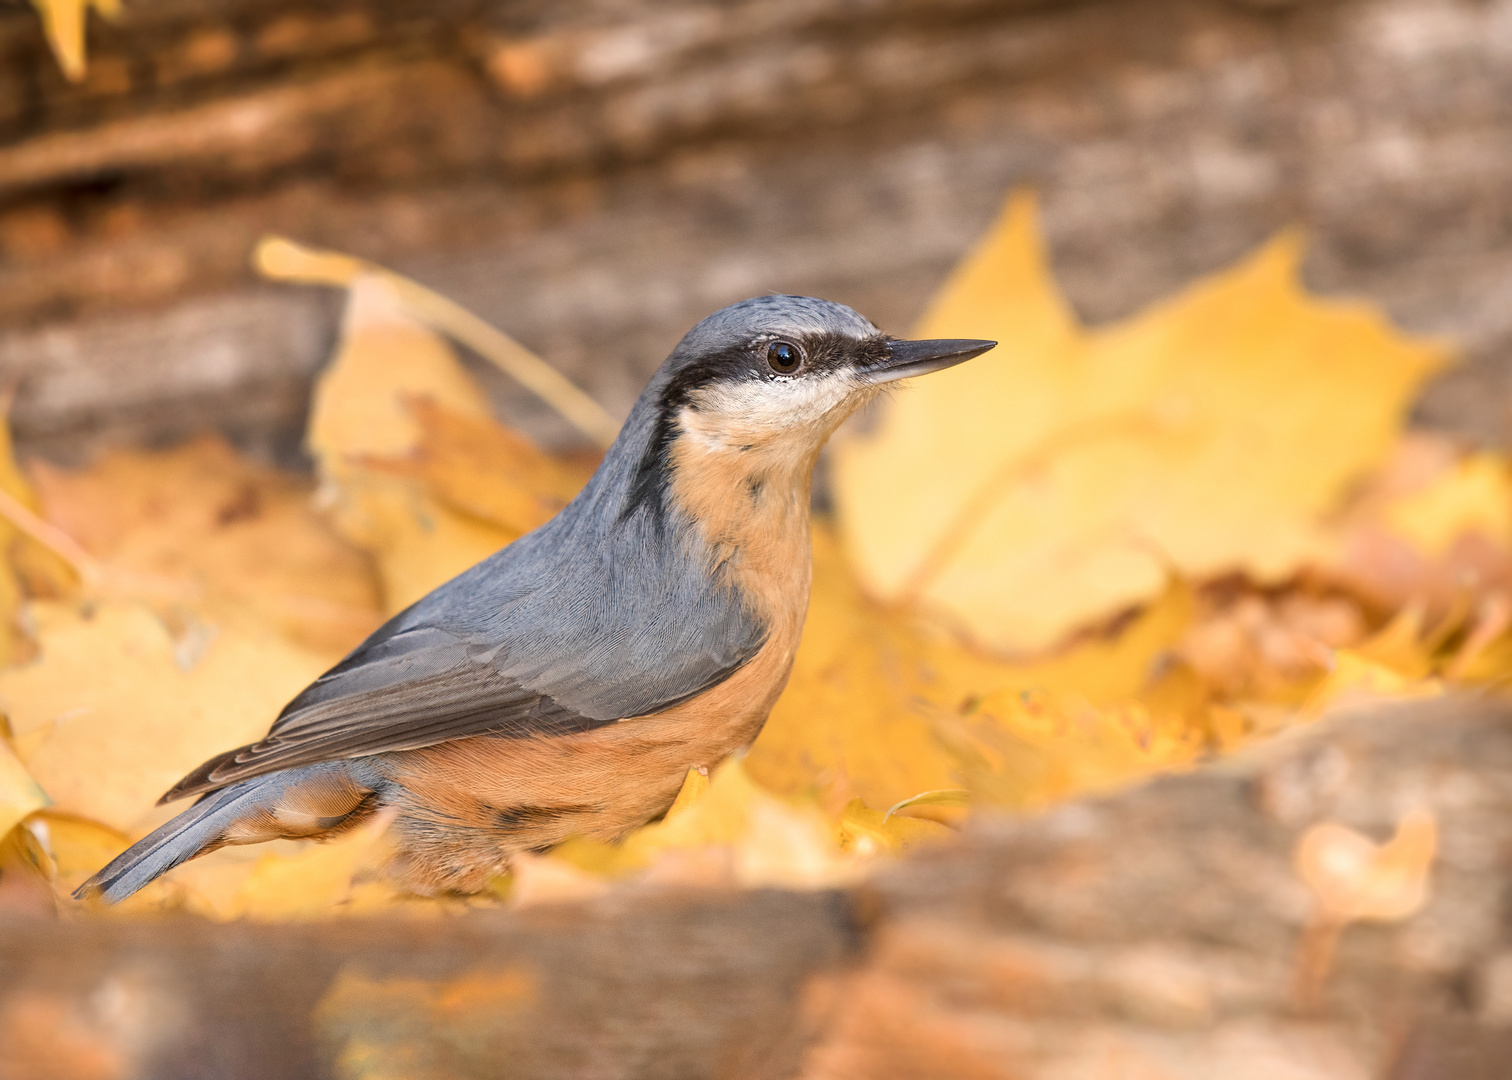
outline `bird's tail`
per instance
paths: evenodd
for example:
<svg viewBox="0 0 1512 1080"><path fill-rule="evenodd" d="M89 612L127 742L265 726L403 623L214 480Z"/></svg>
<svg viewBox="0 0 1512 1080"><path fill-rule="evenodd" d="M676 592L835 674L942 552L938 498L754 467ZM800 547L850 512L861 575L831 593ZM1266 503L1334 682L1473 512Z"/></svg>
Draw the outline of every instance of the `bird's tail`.
<svg viewBox="0 0 1512 1080"><path fill-rule="evenodd" d="M231 824L251 807L247 804L259 801L258 780L249 780L210 793L119 855L75 891L75 898L99 896L112 903L123 900L171 869L214 847Z"/></svg>
<svg viewBox="0 0 1512 1080"><path fill-rule="evenodd" d="M318 837L332 834L360 819L371 807L372 787L358 782L344 765L326 764L244 780L212 792L119 855L75 891L75 898L98 896L112 903L120 902L179 864L228 844L258 842L283 837Z"/></svg>

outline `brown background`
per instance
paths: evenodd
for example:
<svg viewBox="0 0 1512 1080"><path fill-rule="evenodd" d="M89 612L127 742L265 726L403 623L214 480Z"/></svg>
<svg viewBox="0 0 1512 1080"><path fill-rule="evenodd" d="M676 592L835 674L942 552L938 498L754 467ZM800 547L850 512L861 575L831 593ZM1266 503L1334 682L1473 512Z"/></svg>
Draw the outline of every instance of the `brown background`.
<svg viewBox="0 0 1512 1080"><path fill-rule="evenodd" d="M167 440L201 426L221 426L247 445L286 457L296 448L308 378L334 334L336 299L317 290L259 285L245 265L252 242L266 230L376 258L457 297L544 354L620 413L683 330L718 305L767 290L813 292L848 302L900 333L1015 183L1039 188L1058 272L1075 306L1093 323L1127 314L1239 256L1284 225L1302 223L1313 237L1307 276L1322 291L1370 296L1412 330L1454 335L1468 362L1427 393L1419 417L1485 441L1504 442L1512 394L1512 3L1507 0L1017 0L750 0L725 4L447 0L134 0L119 26L91 24L89 79L76 87L61 79L28 6L0 4L0 373L22 385L15 418L24 446L74 458L102 440ZM520 394L499 386L504 413L552 442L571 437Z"/></svg>

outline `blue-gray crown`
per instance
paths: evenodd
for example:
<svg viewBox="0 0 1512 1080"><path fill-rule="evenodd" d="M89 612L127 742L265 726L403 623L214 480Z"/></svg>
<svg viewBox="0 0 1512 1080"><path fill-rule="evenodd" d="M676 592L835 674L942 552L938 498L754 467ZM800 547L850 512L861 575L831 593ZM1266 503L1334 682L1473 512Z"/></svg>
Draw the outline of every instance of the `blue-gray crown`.
<svg viewBox="0 0 1512 1080"><path fill-rule="evenodd" d="M813 297L785 295L768 295L740 301L713 313L691 329L673 351L667 366L675 368L695 359L750 340L759 335L803 337L818 334L835 334L860 340L878 335L880 331L872 322L846 305Z"/></svg>

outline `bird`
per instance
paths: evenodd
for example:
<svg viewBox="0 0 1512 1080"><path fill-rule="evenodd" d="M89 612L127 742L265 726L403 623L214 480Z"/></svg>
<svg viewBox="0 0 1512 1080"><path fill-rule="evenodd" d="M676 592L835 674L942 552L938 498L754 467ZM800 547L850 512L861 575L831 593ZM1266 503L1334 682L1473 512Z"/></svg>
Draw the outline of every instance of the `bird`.
<svg viewBox="0 0 1512 1080"><path fill-rule="evenodd" d="M821 447L844 419L895 382L953 366L994 348L992 340L896 340L848 306L812 297L770 294L726 306L692 327L655 372L591 480L557 515L399 612L287 704L261 740L214 756L180 780L158 802L198 797L191 806L124 851L74 893L118 903L172 868L221 847L284 838L329 839L384 811L393 848L387 871L404 889L420 895L468 894L489 888L521 853L543 853L575 835L611 841L667 812L691 768L708 769L752 742L788 682L807 608L812 572L810 517L812 475Z"/></svg>

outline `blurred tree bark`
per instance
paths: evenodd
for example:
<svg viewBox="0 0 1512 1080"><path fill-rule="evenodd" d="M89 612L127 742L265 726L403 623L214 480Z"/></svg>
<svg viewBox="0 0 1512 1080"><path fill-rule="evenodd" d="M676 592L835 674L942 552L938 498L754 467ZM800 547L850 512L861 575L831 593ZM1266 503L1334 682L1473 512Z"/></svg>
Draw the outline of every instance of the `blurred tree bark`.
<svg viewBox="0 0 1512 1080"><path fill-rule="evenodd" d="M15 419L25 447L75 457L102 441L156 441L213 425L277 454L296 442L309 375L329 344L335 317L330 297L255 283L245 259L265 230L369 256L415 274L508 328L621 411L686 326L722 303L767 290L816 292L851 303L900 332L1015 183L1039 187L1058 268L1073 303L1094 321L1126 314L1238 256L1278 228L1301 222L1314 237L1308 275L1320 289L1372 296L1412 329L1457 336L1470 362L1429 391L1420 418L1486 441L1504 441L1512 387L1512 0L1041 0L905 0L639 4L383 0L136 0L117 26L91 21L89 77L76 86L63 81L27 5L12 3L0 12L0 372L22 386ZM497 387L506 416L551 441L569 436L513 388Z"/></svg>
<svg viewBox="0 0 1512 1080"><path fill-rule="evenodd" d="M1504 704L1457 699L1362 713L1293 733L1234 761L1030 819L987 819L956 843L925 851L848 892L671 895L624 887L600 901L442 919L265 926L174 921L0 918L0 1078L350 1077L755 1078L800 1076L806 1080L956 1080L1131 1076L1311 1080L1491 1080L1512 1068L1512 935L1505 913L1512 845L1512 711ZM1420 907L1397 921L1355 922L1320 937L1321 895L1298 875L1299 844L1323 825L1385 843L1410 813L1430 815L1438 838Z"/></svg>

